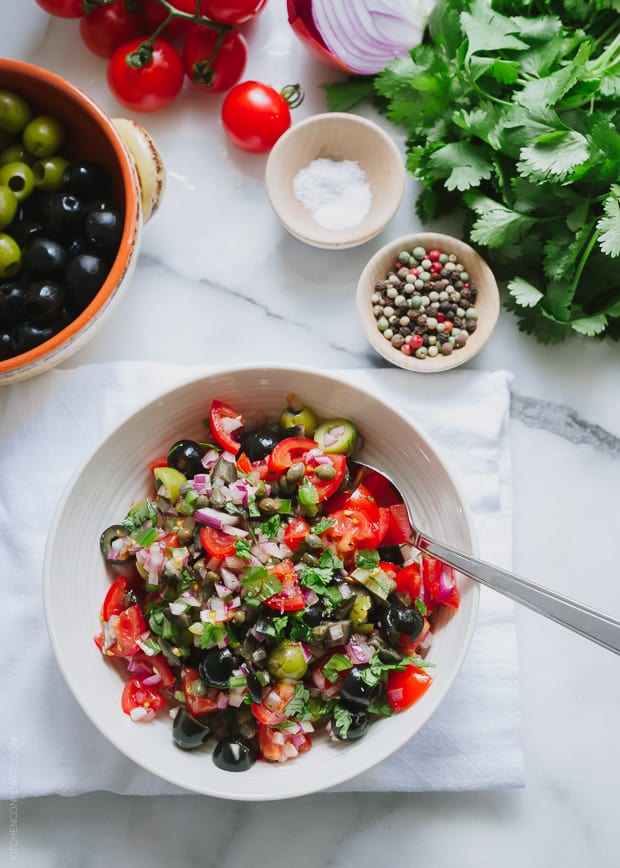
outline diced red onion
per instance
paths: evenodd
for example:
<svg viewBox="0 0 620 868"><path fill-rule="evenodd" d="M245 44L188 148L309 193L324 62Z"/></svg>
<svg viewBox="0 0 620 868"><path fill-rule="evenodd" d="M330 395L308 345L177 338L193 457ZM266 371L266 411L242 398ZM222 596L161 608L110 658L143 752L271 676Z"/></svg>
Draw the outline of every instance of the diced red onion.
<svg viewBox="0 0 620 868"><path fill-rule="evenodd" d="M271 732L271 739L273 743L282 746L285 744L285 734L281 731L276 730Z"/></svg>
<svg viewBox="0 0 620 868"><path fill-rule="evenodd" d="M322 454L315 456L314 463L317 465L321 465L332 464L330 457L326 455Z"/></svg>
<svg viewBox="0 0 620 868"><path fill-rule="evenodd" d="M296 748L296 750L306 744L307 739L304 733L297 733L292 736L291 740L291 744Z"/></svg>
<svg viewBox="0 0 620 868"><path fill-rule="evenodd" d="M222 528L222 532L227 533L233 536L240 538L244 538L249 535L249 531L245 529L231 525L226 525Z"/></svg>
<svg viewBox="0 0 620 868"><path fill-rule="evenodd" d="M183 601L188 605L192 607L200 607L201 604L192 591L187 590L181 594L179 599Z"/></svg>
<svg viewBox="0 0 620 868"><path fill-rule="evenodd" d="M242 427L244 423L242 418L238 416L236 417L227 416L223 416L220 420L222 427L226 433L230 433Z"/></svg>
<svg viewBox="0 0 620 868"><path fill-rule="evenodd" d="M205 469L211 469L217 462L219 460L220 454L217 450L213 449L208 449L204 455L203 455L201 463Z"/></svg>
<svg viewBox="0 0 620 868"><path fill-rule="evenodd" d="M311 606L318 602L319 598L318 594L312 589L303 587L302 592L304 599L305 606Z"/></svg>
<svg viewBox="0 0 620 868"><path fill-rule="evenodd" d="M230 707L239 707L243 704L245 695L246 692L244 688L236 688L229 691L228 699Z"/></svg>
<svg viewBox="0 0 620 868"><path fill-rule="evenodd" d="M230 596L230 590L225 584L219 583L215 583L214 586L217 594L219 598L223 599Z"/></svg>
<svg viewBox="0 0 620 868"><path fill-rule="evenodd" d="M326 688L329 683L323 673L317 667L311 674L312 680L318 689L322 691L326 689Z"/></svg>
<svg viewBox="0 0 620 868"><path fill-rule="evenodd" d="M300 645L305 661L305 662L309 662L313 658L313 654L309 646L301 641Z"/></svg>
<svg viewBox="0 0 620 868"><path fill-rule="evenodd" d="M155 717L155 711L151 708L147 709L140 706L133 708L130 712L130 717L133 722L148 722Z"/></svg>
<svg viewBox="0 0 620 868"><path fill-rule="evenodd" d="M182 601L178 600L170 603L169 606L170 613L174 616L177 616L185 613L188 608L188 604Z"/></svg>
<svg viewBox="0 0 620 868"><path fill-rule="evenodd" d="M222 567L220 571L220 575L224 584L229 591L237 591L241 587L241 583L237 575L229 569Z"/></svg>
<svg viewBox="0 0 620 868"><path fill-rule="evenodd" d="M274 691L270 691L264 701L264 704L267 709L272 711L278 708L281 700L280 696Z"/></svg>
<svg viewBox="0 0 620 868"><path fill-rule="evenodd" d="M153 686L157 684L162 680L161 676L159 672L155 672L151 675L141 680L144 685Z"/></svg>
<svg viewBox="0 0 620 868"><path fill-rule="evenodd" d="M229 701L228 697L224 692L219 692L216 703L216 705L219 710L223 710L228 707Z"/></svg>
<svg viewBox="0 0 620 868"><path fill-rule="evenodd" d="M282 751L284 756L288 759L292 759L298 756L298 751L292 742L286 742L282 747Z"/></svg>
<svg viewBox="0 0 620 868"><path fill-rule="evenodd" d="M237 525L239 522L239 517L235 515L217 510L209 507L204 507L194 511L194 516L195 520L202 524L210 526L221 531L225 526L232 525Z"/></svg>
<svg viewBox="0 0 620 868"><path fill-rule="evenodd" d="M339 623L334 623L329 627L328 632L331 639L335 641L341 640L344 636L343 626Z"/></svg>
<svg viewBox="0 0 620 868"><path fill-rule="evenodd" d="M394 688L387 691L389 699L393 702L398 702L402 701L404 694L403 688Z"/></svg>
<svg viewBox="0 0 620 868"><path fill-rule="evenodd" d="M369 662L373 655L374 649L365 642L354 635L347 645L347 655L352 662L364 664Z"/></svg>

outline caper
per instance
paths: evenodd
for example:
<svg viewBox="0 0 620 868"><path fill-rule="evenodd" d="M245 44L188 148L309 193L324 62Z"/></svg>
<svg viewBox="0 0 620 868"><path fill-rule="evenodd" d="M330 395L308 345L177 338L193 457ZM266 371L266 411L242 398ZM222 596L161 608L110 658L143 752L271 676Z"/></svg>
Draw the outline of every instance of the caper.
<svg viewBox="0 0 620 868"><path fill-rule="evenodd" d="M219 489L215 488L212 492L210 496L210 501L212 506L216 508L220 508L225 506L226 502L226 497L224 493Z"/></svg>
<svg viewBox="0 0 620 868"><path fill-rule="evenodd" d="M266 497L260 499L257 504L260 511L268 515L275 515L279 510L281 506L280 500L276 498Z"/></svg>
<svg viewBox="0 0 620 868"><path fill-rule="evenodd" d="M316 567L320 566L320 562L318 558L313 554L309 552L305 552L302 556L301 560L308 566Z"/></svg>
<svg viewBox="0 0 620 868"><path fill-rule="evenodd" d="M286 478L289 483L295 483L300 482L303 478L305 474L305 467L304 463L300 461L293 464L291 466L287 471Z"/></svg>
<svg viewBox="0 0 620 868"><path fill-rule="evenodd" d="M319 464L315 469L315 474L319 479L324 481L328 481L334 478L336 474L336 470L332 463L326 463L324 464Z"/></svg>
<svg viewBox="0 0 620 868"><path fill-rule="evenodd" d="M300 643L290 640L286 640L274 648L271 652L268 659L268 669L273 676L278 679L301 680L306 673L308 666L303 650Z"/></svg>
<svg viewBox="0 0 620 868"><path fill-rule="evenodd" d="M306 546L311 549L316 550L321 550L324 546L323 540L321 539L319 535L312 533L308 533L305 537L304 541Z"/></svg>

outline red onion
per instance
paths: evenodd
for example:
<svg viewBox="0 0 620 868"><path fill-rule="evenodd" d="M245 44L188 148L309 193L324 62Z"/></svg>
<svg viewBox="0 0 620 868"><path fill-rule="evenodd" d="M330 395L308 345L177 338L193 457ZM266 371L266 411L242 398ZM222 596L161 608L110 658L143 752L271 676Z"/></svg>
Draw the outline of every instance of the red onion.
<svg viewBox="0 0 620 868"><path fill-rule="evenodd" d="M194 511L194 516L195 520L202 524L210 526L218 530L222 530L224 526L235 525L239 523L239 517L208 507L204 507Z"/></svg>
<svg viewBox="0 0 620 868"><path fill-rule="evenodd" d="M421 40L428 16L437 0L328 0L288 0L288 15L290 24L309 50L328 64L347 71L360 74L374 74L384 69L393 58L407 55Z"/></svg>

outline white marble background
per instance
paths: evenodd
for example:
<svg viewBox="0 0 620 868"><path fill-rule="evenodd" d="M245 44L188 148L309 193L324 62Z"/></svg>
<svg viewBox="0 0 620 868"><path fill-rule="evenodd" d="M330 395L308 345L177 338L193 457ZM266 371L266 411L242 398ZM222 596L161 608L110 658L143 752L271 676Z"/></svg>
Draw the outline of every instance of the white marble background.
<svg viewBox="0 0 620 868"><path fill-rule="evenodd" d="M620 659L526 610L517 612L527 786L523 790L472 794L382 794L318 795L281 804L236 804L195 797L131 798L99 793L74 799L51 797L18 801L17 864L34 868L53 866L236 866L372 866L383 863L474 868L617 866L617 824L620 778ZM359 332L352 304L356 281L366 259L387 240L420 227L413 213L415 186L410 183L397 218L379 238L352 252L323 252L305 247L281 230L267 205L262 182L265 158L241 154L228 145L218 122L220 99L185 93L175 106L143 119L158 141L168 167L169 181L164 207L145 231L141 258L132 286L106 328L66 366L113 359L169 359L176 362L294 361L327 368L366 367L382 364ZM471 367L513 371L512 450L514 478L514 566L517 572L620 617L620 586L615 542L620 484L620 347L577 338L559 347L544 348L518 332L514 320L504 312L493 338ZM283 0L270 0L264 15L249 29L250 55L246 76L279 85L301 80L308 93L297 119L325 109L319 83L335 76L304 53L287 27ZM112 115L123 114L104 87L104 63L82 48L74 22L53 20L37 49L38 31L26 43L30 59L61 74L88 92ZM22 16L33 0L0 0L0 12ZM9 864L7 804L0 864Z"/></svg>

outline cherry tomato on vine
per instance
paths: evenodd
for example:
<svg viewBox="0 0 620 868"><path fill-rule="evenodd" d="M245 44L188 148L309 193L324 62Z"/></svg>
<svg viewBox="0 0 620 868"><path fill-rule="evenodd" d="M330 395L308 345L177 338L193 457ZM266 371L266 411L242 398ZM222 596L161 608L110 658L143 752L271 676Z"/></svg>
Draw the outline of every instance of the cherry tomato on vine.
<svg viewBox="0 0 620 868"><path fill-rule="evenodd" d="M144 33L144 27L140 16L128 8L127 0L117 0L107 5L98 7L81 19L80 24L80 32L82 40L91 52L101 57L110 58L116 49Z"/></svg>
<svg viewBox="0 0 620 868"><path fill-rule="evenodd" d="M227 134L233 143L240 149L255 153L266 153L291 125L291 119L289 103L283 95L270 86L256 81L246 81L237 85L230 90L225 99L222 108L222 123Z"/></svg>
<svg viewBox="0 0 620 868"><path fill-rule="evenodd" d="M168 10L156 0L143 0L142 16L147 34L153 33L165 20L168 16ZM167 40L184 39L195 25L190 21L177 18L170 22L160 34ZM170 5L183 12L194 14L196 5L195 0L170 0Z"/></svg>
<svg viewBox="0 0 620 868"><path fill-rule="evenodd" d="M109 61L107 78L110 89L119 102L128 108L138 112L150 112L161 108L173 100L181 89L184 78L184 70L181 58L175 48L167 42L158 38L154 40L151 58L143 66L136 68L128 64L127 57L137 51L144 42L140 37L122 46L116 50Z"/></svg>
<svg viewBox="0 0 620 868"><path fill-rule="evenodd" d="M244 70L247 58L247 43L243 36L235 30L226 33L217 52L211 61L218 39L218 32L213 29L196 25L185 41L182 53L185 72L191 82L202 90L213 93L226 91L238 82Z"/></svg>
<svg viewBox="0 0 620 868"><path fill-rule="evenodd" d="M35 0L36 3L48 13L58 17L69 18L79 18L86 14L84 9L82 0Z"/></svg>
<svg viewBox="0 0 620 868"><path fill-rule="evenodd" d="M247 22L261 12L266 4L267 0L202 0L201 7L201 13L216 22L235 25Z"/></svg>

